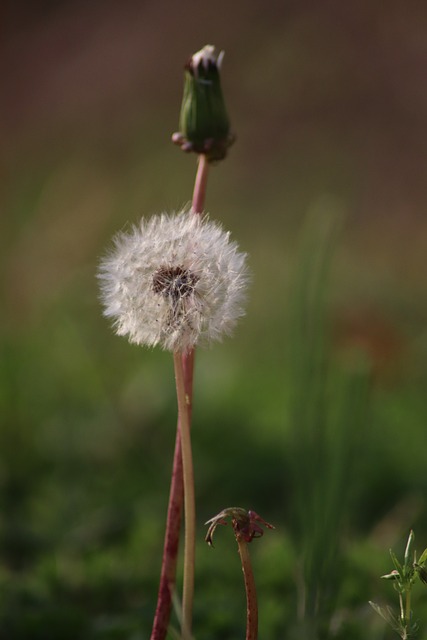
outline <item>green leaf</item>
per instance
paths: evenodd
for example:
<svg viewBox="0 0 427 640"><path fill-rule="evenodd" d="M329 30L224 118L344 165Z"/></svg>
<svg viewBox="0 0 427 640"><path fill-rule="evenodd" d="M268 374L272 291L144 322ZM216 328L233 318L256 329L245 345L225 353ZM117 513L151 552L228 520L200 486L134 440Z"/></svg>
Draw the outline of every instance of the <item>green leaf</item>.
<svg viewBox="0 0 427 640"><path fill-rule="evenodd" d="M392 580L398 580L400 577L400 575L398 571L397 570L393 570L388 574L383 575L382 574L381 579Z"/></svg>
<svg viewBox="0 0 427 640"><path fill-rule="evenodd" d="M369 601L370 606L372 607L374 611L380 615L393 629L395 631L400 635L402 631L402 626L398 618L395 614L390 606L382 607L375 603L371 601Z"/></svg>
<svg viewBox="0 0 427 640"><path fill-rule="evenodd" d="M414 563L414 566L416 573L422 582L427 585L427 571L424 567L417 563Z"/></svg>
<svg viewBox="0 0 427 640"><path fill-rule="evenodd" d="M390 554L391 558L396 570L397 570L399 574L401 579L403 578L403 568L401 564L399 562L396 555L395 554L391 548L390 550Z"/></svg>
<svg viewBox="0 0 427 640"><path fill-rule="evenodd" d="M412 566L414 559L413 547L414 541L414 533L411 529L408 539L405 551L404 560L405 569L407 569Z"/></svg>
<svg viewBox="0 0 427 640"><path fill-rule="evenodd" d="M420 565L425 565L423 564L427 563L427 548L426 548L421 555L418 561L419 566Z"/></svg>

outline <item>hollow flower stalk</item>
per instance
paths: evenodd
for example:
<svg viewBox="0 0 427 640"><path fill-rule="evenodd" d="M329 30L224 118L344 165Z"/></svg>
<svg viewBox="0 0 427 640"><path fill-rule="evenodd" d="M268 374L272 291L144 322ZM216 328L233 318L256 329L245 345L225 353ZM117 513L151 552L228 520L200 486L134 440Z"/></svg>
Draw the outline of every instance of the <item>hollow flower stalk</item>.
<svg viewBox="0 0 427 640"><path fill-rule="evenodd" d="M142 221L127 233L121 233L116 236L113 249L100 265L101 295L106 316L112 318L117 333L128 337L130 342L148 346L158 345L173 352L179 416L178 426L182 455L185 521L185 532L182 633L184 637L190 636L194 585L195 522L194 478L190 436L191 384L185 356L191 357L195 344L221 339L223 335L231 332L242 313L247 281L246 255L238 251L238 246L220 226L206 217L195 215L190 210L171 215L163 214ZM169 601L175 573L175 554L168 546L165 578L170 578L168 583L161 582L160 597L153 638L164 638L169 614ZM178 504L174 514L178 526L181 509ZM169 542L177 545L174 535Z"/></svg>
<svg viewBox="0 0 427 640"><path fill-rule="evenodd" d="M152 347L158 345L164 349L176 352L186 352L197 344L220 340L224 334L231 333L239 317L244 314L243 307L247 282L246 255L238 251L238 246L220 226L206 217L188 215L187 210L173 215L163 214L144 219L127 233L121 233L116 236L113 249L101 263L99 273L101 284L101 296L104 306L104 315L112 319L116 333L127 337L131 343Z"/></svg>

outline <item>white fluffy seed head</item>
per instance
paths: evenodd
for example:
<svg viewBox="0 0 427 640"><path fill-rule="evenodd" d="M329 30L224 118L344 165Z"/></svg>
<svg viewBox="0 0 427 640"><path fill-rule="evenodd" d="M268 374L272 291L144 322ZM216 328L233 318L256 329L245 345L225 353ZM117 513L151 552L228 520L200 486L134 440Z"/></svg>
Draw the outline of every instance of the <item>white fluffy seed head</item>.
<svg viewBox="0 0 427 640"><path fill-rule="evenodd" d="M223 231L220 225L187 211L172 215L162 214L147 220L143 218L138 226L134 226L129 233L121 233L116 236L113 249L101 262L98 275L101 283L101 298L104 305L104 315L113 319L114 326L118 335L127 336L131 343L149 346L159 345L166 350L185 352L197 344L202 344L221 339L223 335L231 333L239 317L244 315L243 307L248 279L245 254L239 252L237 243L229 240L229 233Z"/></svg>

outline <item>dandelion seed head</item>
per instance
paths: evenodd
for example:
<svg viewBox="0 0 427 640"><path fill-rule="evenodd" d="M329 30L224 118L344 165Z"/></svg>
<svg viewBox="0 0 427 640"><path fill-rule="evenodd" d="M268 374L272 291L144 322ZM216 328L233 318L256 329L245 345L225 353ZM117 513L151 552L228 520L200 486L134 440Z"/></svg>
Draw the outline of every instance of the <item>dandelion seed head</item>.
<svg viewBox="0 0 427 640"><path fill-rule="evenodd" d="M101 286L101 297L104 307L104 315L112 319L117 335L127 336L131 343L149 346L159 345L166 350L177 351L186 351L196 345L209 343L231 333L240 317L244 314L244 305L248 280L246 254L239 252L237 243L230 240L229 233L223 231L219 224L185 210L177 214L163 214L144 219L127 233L121 233L116 236L113 249L101 262L98 275Z"/></svg>

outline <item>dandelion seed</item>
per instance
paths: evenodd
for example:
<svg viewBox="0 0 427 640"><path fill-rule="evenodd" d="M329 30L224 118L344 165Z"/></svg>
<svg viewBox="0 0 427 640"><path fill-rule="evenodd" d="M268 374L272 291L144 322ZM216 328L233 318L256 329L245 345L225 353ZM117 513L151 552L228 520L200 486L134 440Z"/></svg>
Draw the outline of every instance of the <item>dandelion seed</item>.
<svg viewBox="0 0 427 640"><path fill-rule="evenodd" d="M117 335L127 336L130 342L148 346L160 345L164 349L174 351L186 351L197 344L220 340L224 334L230 334L244 312L243 307L248 279L246 264L246 254L239 252L237 242L230 241L229 233L223 231L219 224L184 211L173 215L162 214L147 220L143 218L138 226L134 226L129 233L120 233L115 239L115 246L111 252L101 263L98 276L101 282L101 296L106 316L112 318Z"/></svg>

